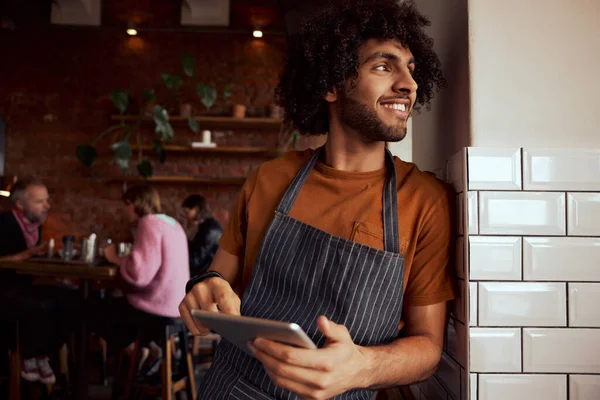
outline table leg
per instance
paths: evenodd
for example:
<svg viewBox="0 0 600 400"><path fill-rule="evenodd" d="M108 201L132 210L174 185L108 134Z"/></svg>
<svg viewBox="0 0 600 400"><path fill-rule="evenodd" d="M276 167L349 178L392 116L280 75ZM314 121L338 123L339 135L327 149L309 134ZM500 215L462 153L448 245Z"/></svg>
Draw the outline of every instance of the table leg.
<svg viewBox="0 0 600 400"><path fill-rule="evenodd" d="M78 341L79 345L79 348L77 360L77 367L75 368L76 376L75 385L76 385L75 389L76 399L86 399L88 395L87 357L88 351L88 330L84 319L80 318L80 336ZM80 283L80 290L81 290L84 303L88 301L89 281L84 279Z"/></svg>

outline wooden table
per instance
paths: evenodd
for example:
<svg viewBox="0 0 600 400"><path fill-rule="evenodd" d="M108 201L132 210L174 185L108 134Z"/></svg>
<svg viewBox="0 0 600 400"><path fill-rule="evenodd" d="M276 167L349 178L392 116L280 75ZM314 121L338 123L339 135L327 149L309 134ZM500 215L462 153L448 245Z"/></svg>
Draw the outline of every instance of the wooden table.
<svg viewBox="0 0 600 400"><path fill-rule="evenodd" d="M80 285L79 289L84 301L88 300L90 282L98 280L113 280L117 275L118 271L118 267L114 265L101 262L94 264L89 264L76 260L67 261L56 258L34 258L21 262L0 262L0 269L7 269L16 271L17 274L63 278L74 278L80 280ZM88 331L85 323L82 319L80 336L78 341L79 345L77 368L75 370L76 375L75 398L79 399L83 399L87 398L88 382L86 373L87 369ZM21 371L16 371L19 375Z"/></svg>

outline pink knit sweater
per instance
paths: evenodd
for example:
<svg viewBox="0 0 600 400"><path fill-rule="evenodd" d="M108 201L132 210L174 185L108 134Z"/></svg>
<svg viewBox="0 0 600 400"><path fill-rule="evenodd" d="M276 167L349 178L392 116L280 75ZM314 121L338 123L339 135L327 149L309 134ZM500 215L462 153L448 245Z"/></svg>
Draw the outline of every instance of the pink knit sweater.
<svg viewBox="0 0 600 400"><path fill-rule="evenodd" d="M131 305L145 312L168 317L179 317L178 307L185 294L185 286L190 277L187 239L184 230L176 220L163 214L145 215L140 219L130 256L121 258L120 272L123 278L138 289L125 295Z"/></svg>

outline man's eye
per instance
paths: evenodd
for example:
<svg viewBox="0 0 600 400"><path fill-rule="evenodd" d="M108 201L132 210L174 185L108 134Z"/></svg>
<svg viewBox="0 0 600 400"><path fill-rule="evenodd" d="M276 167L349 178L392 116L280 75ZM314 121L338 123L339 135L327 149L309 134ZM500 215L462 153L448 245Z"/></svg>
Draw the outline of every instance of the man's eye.
<svg viewBox="0 0 600 400"><path fill-rule="evenodd" d="M389 70L386 65L381 65L376 67L375 66L375 70L382 71L389 71Z"/></svg>

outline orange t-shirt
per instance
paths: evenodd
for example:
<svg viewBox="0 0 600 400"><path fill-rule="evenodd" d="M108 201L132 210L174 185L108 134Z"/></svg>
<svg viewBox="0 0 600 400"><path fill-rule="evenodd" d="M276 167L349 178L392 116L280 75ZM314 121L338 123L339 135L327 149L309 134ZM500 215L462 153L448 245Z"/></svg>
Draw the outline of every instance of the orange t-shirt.
<svg viewBox="0 0 600 400"><path fill-rule="evenodd" d="M430 174L422 172L413 164L404 162L394 157L397 175L400 251L405 257L404 304L408 306L424 306L450 300L454 297L453 277L449 254L452 243L452 221L449 206L449 197L442 183ZM382 209L382 196L386 175L386 169L369 172L347 172L334 169L318 161L303 186L290 213L291 217L331 234L379 249L384 249ZM242 294L252 277L252 270L264 237L278 205L295 175L313 154L314 150L292 151L279 158L264 163L250 174L242 189L220 243L222 249L240 258L241 274L236 285Z"/></svg>

